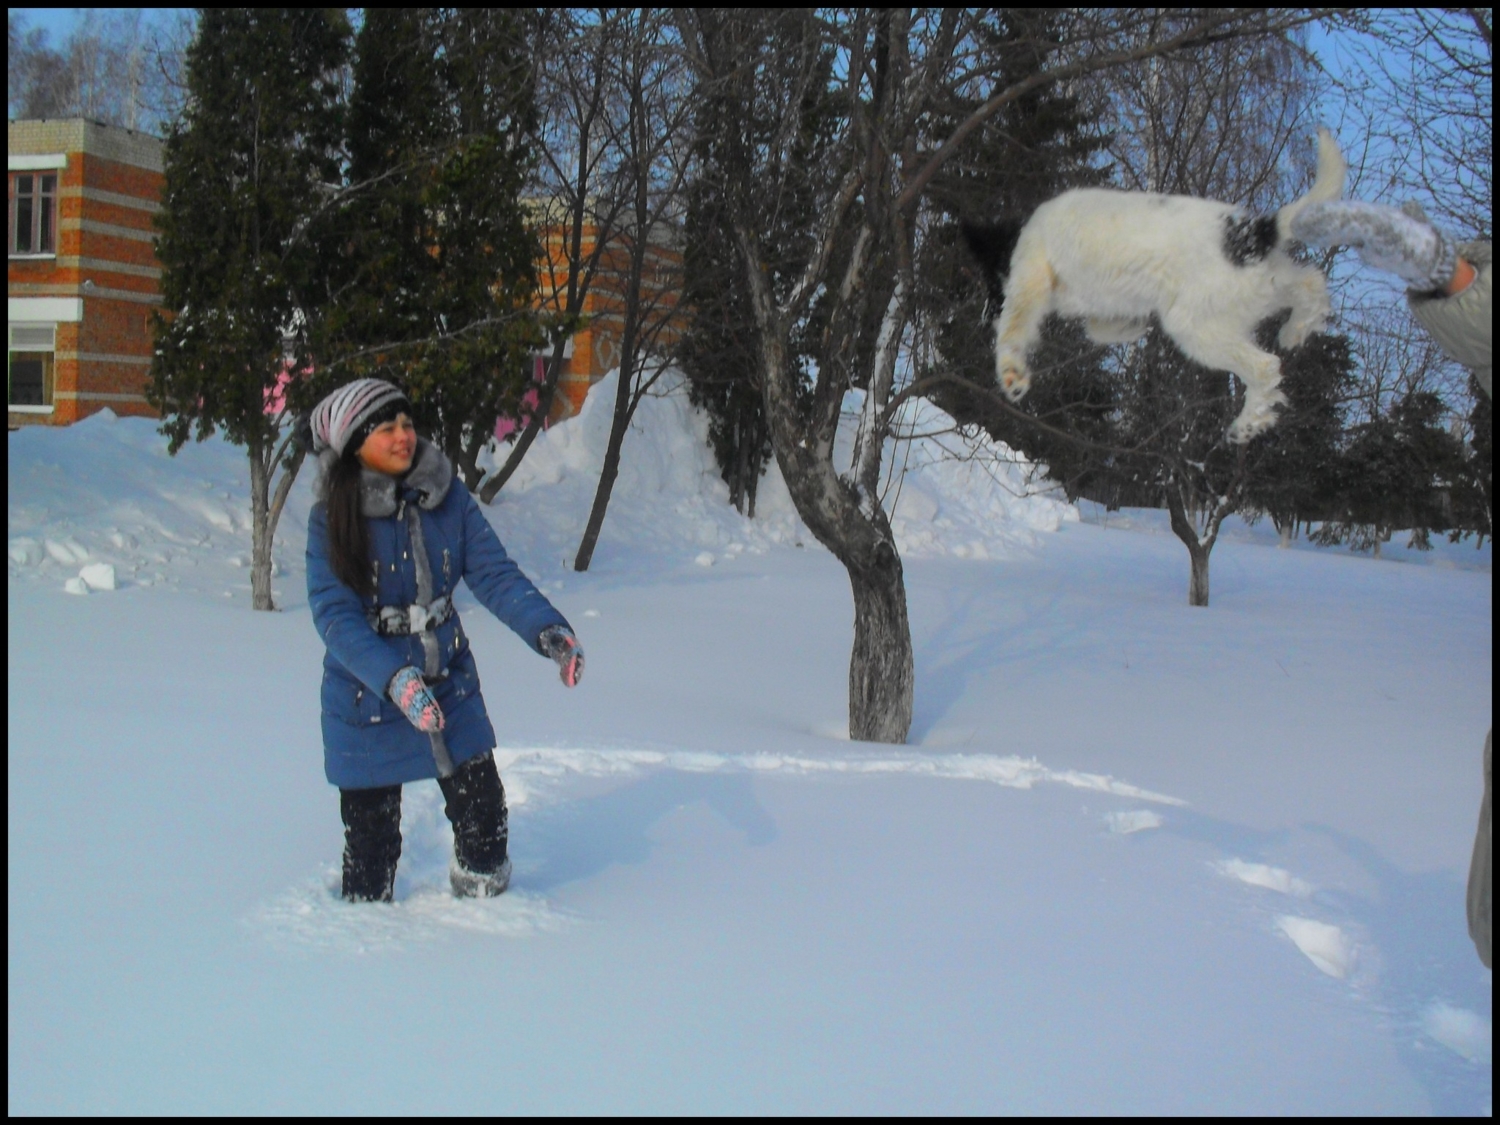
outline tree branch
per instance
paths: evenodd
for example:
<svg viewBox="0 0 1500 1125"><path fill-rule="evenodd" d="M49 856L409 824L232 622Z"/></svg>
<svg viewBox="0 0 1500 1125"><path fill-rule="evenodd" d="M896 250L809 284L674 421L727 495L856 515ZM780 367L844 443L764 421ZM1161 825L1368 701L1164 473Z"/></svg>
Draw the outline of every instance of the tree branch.
<svg viewBox="0 0 1500 1125"><path fill-rule="evenodd" d="M1168 39L1090 59L1083 59L1049 70L1042 70L994 95L962 122L908 183L897 198L896 207L902 209L911 206L944 164L971 134L1000 109L1042 86L1132 62L1215 41L1226 36L1212 34L1219 28L1263 14L1266 9L1226 9L1215 12L1192 27ZM1326 15L1329 10L1313 10L1312 13L1257 28L1258 32L1290 29Z"/></svg>

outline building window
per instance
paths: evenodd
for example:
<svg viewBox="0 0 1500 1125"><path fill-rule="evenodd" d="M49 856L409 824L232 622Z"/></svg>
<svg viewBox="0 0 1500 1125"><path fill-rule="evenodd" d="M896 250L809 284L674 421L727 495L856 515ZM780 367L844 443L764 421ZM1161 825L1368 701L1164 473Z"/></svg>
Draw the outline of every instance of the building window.
<svg viewBox="0 0 1500 1125"><path fill-rule="evenodd" d="M53 407L55 325L10 325L8 355L8 404L11 409L32 410L49 410Z"/></svg>
<svg viewBox="0 0 1500 1125"><path fill-rule="evenodd" d="M10 220L9 253L13 255L56 255L56 225L57 173L20 172L10 174Z"/></svg>

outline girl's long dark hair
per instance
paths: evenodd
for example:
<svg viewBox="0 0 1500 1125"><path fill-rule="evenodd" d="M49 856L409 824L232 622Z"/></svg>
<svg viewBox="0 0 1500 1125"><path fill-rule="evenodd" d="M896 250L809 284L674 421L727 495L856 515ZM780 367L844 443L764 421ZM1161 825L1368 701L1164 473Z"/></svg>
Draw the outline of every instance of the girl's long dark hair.
<svg viewBox="0 0 1500 1125"><path fill-rule="evenodd" d="M369 596L375 593L375 577L371 568L368 529L361 505L361 464L352 447L335 462L329 473L326 496L329 557L334 574L339 580L362 596Z"/></svg>

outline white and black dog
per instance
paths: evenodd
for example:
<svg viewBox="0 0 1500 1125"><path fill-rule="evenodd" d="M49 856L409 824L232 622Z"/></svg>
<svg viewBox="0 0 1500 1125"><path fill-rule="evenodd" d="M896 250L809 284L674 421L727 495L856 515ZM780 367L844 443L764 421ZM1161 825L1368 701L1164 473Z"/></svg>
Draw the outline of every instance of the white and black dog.
<svg viewBox="0 0 1500 1125"><path fill-rule="evenodd" d="M1026 358L1048 313L1085 318L1088 336L1098 343L1125 343L1144 335L1154 314L1185 355L1206 366L1233 372L1246 384L1246 403L1229 430L1232 441L1243 442L1274 424L1276 407L1287 400L1279 390L1280 359L1256 346L1252 335L1259 322L1288 308L1292 313L1277 337L1281 348L1294 348L1323 326L1331 308L1322 272L1293 262L1284 249L1294 216L1309 204L1342 196L1347 166L1330 131L1320 128L1317 173L1308 193L1269 216L1253 216L1230 204L1182 196L1100 189L1073 189L1038 207L1017 234L1007 236L1003 228L965 225L964 233L995 294L1004 280L995 338L996 368L1001 387L1013 401L1023 397L1031 383Z"/></svg>

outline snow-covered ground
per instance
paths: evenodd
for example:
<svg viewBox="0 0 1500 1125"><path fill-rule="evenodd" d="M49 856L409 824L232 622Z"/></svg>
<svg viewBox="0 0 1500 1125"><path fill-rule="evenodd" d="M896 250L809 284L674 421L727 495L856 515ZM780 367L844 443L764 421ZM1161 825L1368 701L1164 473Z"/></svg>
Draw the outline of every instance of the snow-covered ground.
<svg viewBox="0 0 1500 1125"><path fill-rule="evenodd" d="M1333 550L1276 550L1270 529L1233 524L1213 554L1213 606L1186 606L1187 555L1154 513L1075 511L1027 492L1025 474L993 457L930 464L931 441L915 451L896 512L906 563L917 664L916 715L909 746L850 743L845 705L852 608L843 569L802 530L773 471L753 524L727 508L697 421L676 397L644 405L591 573L569 571L602 447L604 387L582 417L549 433L490 513L502 537L580 631L590 664L577 692L471 602L461 605L480 665L512 809L513 890L499 901L457 903L446 894L448 833L434 783L406 787L402 868L394 906L346 906L335 897L341 836L336 792L323 781L317 717L320 645L307 615L301 558L310 481L299 481L278 538L280 614L250 613L244 455L216 440L169 457L150 423L99 416L67 429L9 435L8 1105L11 1113L522 1113L527 1112L1490 1113L1491 977L1464 932L1463 884L1480 796L1480 750L1492 711L1490 551L1442 544L1416 566Z"/></svg>

